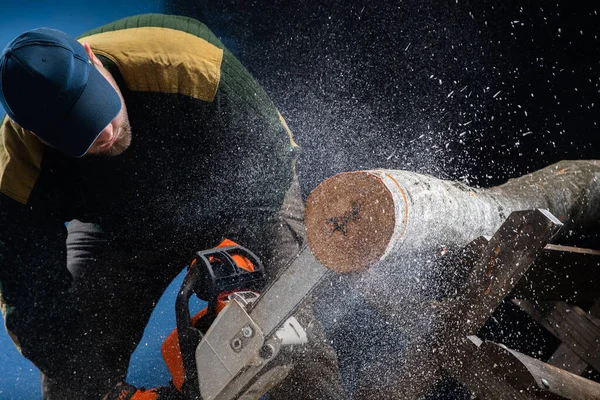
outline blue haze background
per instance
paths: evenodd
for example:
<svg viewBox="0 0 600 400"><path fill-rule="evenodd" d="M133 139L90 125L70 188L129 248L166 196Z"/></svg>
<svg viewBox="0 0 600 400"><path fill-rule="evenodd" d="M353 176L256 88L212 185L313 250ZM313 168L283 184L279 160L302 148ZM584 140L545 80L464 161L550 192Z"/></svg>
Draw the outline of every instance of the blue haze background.
<svg viewBox="0 0 600 400"><path fill-rule="evenodd" d="M162 0L124 0L116 1L110 0L85 2L77 1L27 1L1 0L0 5L0 13L2 20L0 27L0 45L3 49L6 44L23 31L43 26L59 29L71 35L76 36L90 29L130 15L153 12L164 12L165 8ZM174 308L174 298L183 277L183 272L167 290L158 305L139 347L133 355L128 380L133 384L147 387L168 384L169 378L168 371L160 356L160 346L165 338L175 325ZM39 372L30 362L20 355L3 327L0 331L0 399L41 399ZM191 308L197 310L201 306L197 304ZM4 116L4 111L0 106L0 114Z"/></svg>

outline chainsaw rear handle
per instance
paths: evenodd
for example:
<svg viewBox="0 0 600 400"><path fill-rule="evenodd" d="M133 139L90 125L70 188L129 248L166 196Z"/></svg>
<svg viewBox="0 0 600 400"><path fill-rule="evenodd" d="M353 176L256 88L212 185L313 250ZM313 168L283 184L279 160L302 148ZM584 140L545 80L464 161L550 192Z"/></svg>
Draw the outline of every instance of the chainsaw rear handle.
<svg viewBox="0 0 600 400"><path fill-rule="evenodd" d="M202 300L208 301L207 314L199 321L207 329L217 316L217 307L219 295L226 293L242 290L257 291L264 283L264 268L260 260L252 251L238 245L215 248L197 252L196 256L189 266L176 299L176 316L177 332L184 370L184 381L181 389L185 399L201 400L199 380L195 355L197 347L203 336L202 331L192 324L189 308L189 300L194 293Z"/></svg>
<svg viewBox="0 0 600 400"><path fill-rule="evenodd" d="M256 255L248 249L238 245L233 246L219 247L207 250L196 252L196 260L199 265L201 260L204 268L198 267L198 282L196 294L199 298L210 302L213 299L223 293L242 290L258 291L264 282L264 269L262 263Z"/></svg>

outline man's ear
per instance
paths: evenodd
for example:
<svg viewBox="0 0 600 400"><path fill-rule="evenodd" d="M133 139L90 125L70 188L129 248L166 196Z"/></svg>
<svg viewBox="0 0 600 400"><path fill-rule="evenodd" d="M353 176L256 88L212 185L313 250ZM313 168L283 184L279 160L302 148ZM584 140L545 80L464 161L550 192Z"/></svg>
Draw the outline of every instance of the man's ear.
<svg viewBox="0 0 600 400"><path fill-rule="evenodd" d="M85 50L93 64L94 64L97 66L102 66L102 65L101 61L97 58L93 52L89 43L85 42L82 43L82 44Z"/></svg>

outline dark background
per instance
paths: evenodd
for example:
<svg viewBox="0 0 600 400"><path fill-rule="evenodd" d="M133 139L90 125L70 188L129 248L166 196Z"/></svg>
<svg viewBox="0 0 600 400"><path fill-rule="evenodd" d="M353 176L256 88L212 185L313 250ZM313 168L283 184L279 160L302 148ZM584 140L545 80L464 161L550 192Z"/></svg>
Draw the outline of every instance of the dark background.
<svg viewBox="0 0 600 400"><path fill-rule="evenodd" d="M599 7L588 3L490 0L419 1L339 1L229 0L192 3L176 0L167 3L167 11L199 18L215 31L264 86L282 112L303 150L298 166L304 196L326 178L343 171L375 168L406 169L481 187L494 186L564 159L600 159L599 112ZM366 306L328 331L330 339L343 341L342 349L353 349L340 358L348 389L354 386L352 371L362 371L368 363L360 349L370 348L375 355L390 354L399 346L385 325L385 319ZM479 334L482 338L502 342L530 356L549 356L559 343L529 317L510 303L503 303ZM459 398L453 389L441 389L439 398Z"/></svg>
<svg viewBox="0 0 600 400"><path fill-rule="evenodd" d="M0 34L3 44L24 30L40 26L52 26L74 35L127 15L159 11L190 16L204 21L261 82L285 117L303 151L298 164L304 196L320 182L338 172L374 168L404 169L462 181L473 186L492 186L563 159L600 158L597 111L599 100L598 38L600 27L597 6L575 1L550 2L502 0L405 1L275 0L188 0L59 2L2 0L0 8L3 19ZM39 398L36 369L22 360L6 336L0 338L0 398ZM157 352L139 361L136 384L164 384L164 371L157 375L143 367L161 362ZM160 339L151 345L146 337L140 347L160 347ZM155 323L168 333L170 325L161 320ZM155 312L159 316L168 311L168 306Z"/></svg>
<svg viewBox="0 0 600 400"><path fill-rule="evenodd" d="M167 11L201 19L228 43L233 51L265 87L284 116L304 151L299 166L305 195L322 180L340 171L373 168L405 169L433 174L441 178L458 179L475 186L491 186L563 159L599 158L598 111L598 38L600 23L596 6L586 2L486 1L457 0L447 1L340 1L231 0L194 2L175 0L166 4Z"/></svg>

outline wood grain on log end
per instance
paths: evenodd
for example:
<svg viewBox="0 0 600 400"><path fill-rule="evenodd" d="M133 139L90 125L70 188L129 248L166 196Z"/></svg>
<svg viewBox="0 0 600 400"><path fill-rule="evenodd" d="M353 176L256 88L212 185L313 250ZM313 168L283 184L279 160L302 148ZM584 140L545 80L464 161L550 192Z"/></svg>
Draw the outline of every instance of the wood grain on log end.
<svg viewBox="0 0 600 400"><path fill-rule="evenodd" d="M328 268L340 273L346 273L363 270L378 262L385 253L394 232L396 220L393 196L381 179L366 171L339 174L322 182L308 197L306 206L305 219L308 242L315 257Z"/></svg>

